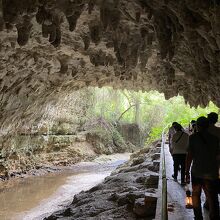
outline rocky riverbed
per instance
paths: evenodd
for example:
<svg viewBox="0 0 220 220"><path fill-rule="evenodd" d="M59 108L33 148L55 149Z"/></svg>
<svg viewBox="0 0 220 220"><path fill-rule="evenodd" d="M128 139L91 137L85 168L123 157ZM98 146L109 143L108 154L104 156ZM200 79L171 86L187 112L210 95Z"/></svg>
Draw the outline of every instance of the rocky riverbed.
<svg viewBox="0 0 220 220"><path fill-rule="evenodd" d="M71 204L73 196L83 190L87 190L103 181L105 177L110 175L110 174L116 167L129 159L130 153L123 153L125 154L102 155L91 162L83 162L67 167L57 169L57 172L43 174L38 171L38 176L31 176L25 175L29 178L12 178L8 181L0 182L0 199L1 203L0 210L0 220L41 220L45 217L50 215L54 212L62 209L67 205Z"/></svg>
<svg viewBox="0 0 220 220"><path fill-rule="evenodd" d="M87 191L83 191L74 196L72 203L63 210L55 213L49 217L48 217L43 220L54 220L58 219L67 220L73 219L76 220L101 220L105 219L109 220L114 219L122 220L145 219L154 219L156 208L159 173L159 167L160 149L159 144L156 144L149 148L145 148L136 153L132 154L130 160L116 169L111 175L105 178L103 182L99 184Z"/></svg>

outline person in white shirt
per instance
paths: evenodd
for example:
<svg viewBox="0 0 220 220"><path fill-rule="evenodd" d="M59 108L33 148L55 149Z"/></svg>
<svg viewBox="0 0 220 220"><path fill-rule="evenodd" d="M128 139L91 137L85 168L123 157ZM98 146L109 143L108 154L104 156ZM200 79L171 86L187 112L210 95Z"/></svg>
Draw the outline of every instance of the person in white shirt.
<svg viewBox="0 0 220 220"><path fill-rule="evenodd" d="M173 157L174 165L174 174L171 176L173 177L175 181L177 181L178 171L178 170L180 166L181 176L181 185L185 185L185 163L187 151L189 140L189 135L185 132L183 130L181 125L179 124L173 125L176 132L173 136L172 138L171 153Z"/></svg>

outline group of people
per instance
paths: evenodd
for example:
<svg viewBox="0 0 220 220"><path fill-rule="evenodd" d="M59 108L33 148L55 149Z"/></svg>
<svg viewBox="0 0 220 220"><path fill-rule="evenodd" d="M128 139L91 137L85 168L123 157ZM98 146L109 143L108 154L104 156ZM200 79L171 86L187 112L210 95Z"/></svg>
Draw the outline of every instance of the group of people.
<svg viewBox="0 0 220 220"><path fill-rule="evenodd" d="M206 196L206 201L204 205L209 211L210 220L220 220L219 211L218 193L220 193L220 175L219 171L220 157L220 128L215 125L218 120L218 113L211 112L207 117L200 117L195 121L191 121L188 131L182 127L179 123L173 122L169 130L169 146L170 152L173 158L174 166L174 172L172 176L176 182L177 180L179 170L181 173L181 185L185 185L187 183L192 182L192 197L194 214L196 220L202 220L203 218L201 204L201 191L203 190ZM191 180L190 178L190 169L191 171Z"/></svg>

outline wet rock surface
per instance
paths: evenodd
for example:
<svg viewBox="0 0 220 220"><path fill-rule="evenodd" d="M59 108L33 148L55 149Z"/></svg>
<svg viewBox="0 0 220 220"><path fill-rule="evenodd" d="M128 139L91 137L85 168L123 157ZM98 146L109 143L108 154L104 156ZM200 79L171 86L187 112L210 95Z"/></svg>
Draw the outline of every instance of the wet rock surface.
<svg viewBox="0 0 220 220"><path fill-rule="evenodd" d="M0 69L1 115L0 123L2 127L8 127L11 122L26 120L34 121L38 119L47 104L55 102L66 94L84 87L93 86L112 86L116 88L125 88L139 90L147 90L154 89L165 93L166 99L178 94L184 96L187 102L195 106L199 105L205 106L212 99L219 107L219 70L220 62L219 58L220 42L220 1L200 0L191 1L187 0L180 1L172 0L167 1L155 0L150 1L134 0L54 0L47 1L41 0L23 0L19 1L7 0L0 0Z"/></svg>
<svg viewBox="0 0 220 220"><path fill-rule="evenodd" d="M56 213L45 219L49 220L58 219L74 219L81 220L92 219L96 220L107 219L152 219L154 218L156 206L158 181L154 181L158 176L158 172L153 172L147 169L153 162L153 156L155 153L155 148L151 146L151 149L144 149L134 155L136 160L140 157L145 157L144 161L136 165L132 165L134 158L119 167L108 177L100 184L87 191L83 191L75 196L71 205L64 210Z"/></svg>

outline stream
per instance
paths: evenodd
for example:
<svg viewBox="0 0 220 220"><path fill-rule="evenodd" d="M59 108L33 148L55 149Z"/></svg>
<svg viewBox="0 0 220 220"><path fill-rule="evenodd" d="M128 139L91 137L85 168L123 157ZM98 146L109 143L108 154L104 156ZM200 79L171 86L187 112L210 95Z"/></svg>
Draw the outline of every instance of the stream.
<svg viewBox="0 0 220 220"><path fill-rule="evenodd" d="M21 179L16 179L11 182L12 186L3 188L5 183L5 185L10 183L8 181L1 183L0 198L0 220L40 220L54 212L64 208L66 206L72 202L74 195L83 190L87 190L101 182L119 165L123 163L129 159L129 154L115 154L117 155L102 156L98 158L93 162L82 162L65 169L61 172L51 173L41 176L35 176Z"/></svg>

